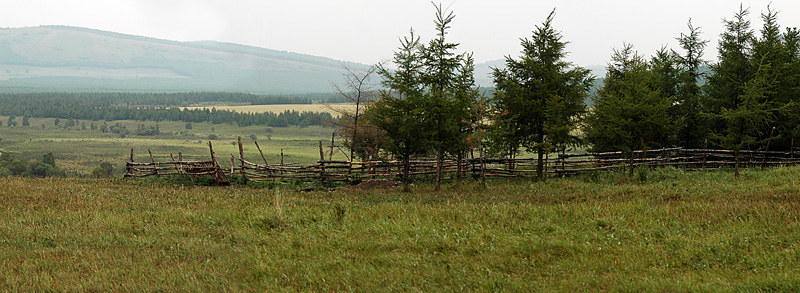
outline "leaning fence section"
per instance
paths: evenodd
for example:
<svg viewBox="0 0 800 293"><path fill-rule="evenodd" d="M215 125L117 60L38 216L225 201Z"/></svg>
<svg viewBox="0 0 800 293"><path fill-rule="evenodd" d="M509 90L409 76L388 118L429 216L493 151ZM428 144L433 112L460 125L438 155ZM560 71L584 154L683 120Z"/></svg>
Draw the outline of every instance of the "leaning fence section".
<svg viewBox="0 0 800 293"><path fill-rule="evenodd" d="M642 166L653 168L672 167L688 170L717 170L723 168L733 168L737 164L742 168L762 167L799 164L800 160L794 150L786 152L741 150L737 152L729 150L665 148L630 152L576 153L564 153L545 157L541 162L535 158L477 158L458 160L444 160L441 165L441 172L444 180L471 177L498 178L530 178L542 176L566 175L631 168ZM230 168L221 168L209 141L210 160L185 159L182 154L154 155L148 150L148 160L135 163L133 149L127 164L126 178L137 178L153 176L210 176L219 184L229 184L228 176L238 176L254 181L317 180L324 182L363 180L378 178L403 178L407 167L409 177L432 176L437 173L437 161L433 159L418 158L405 162L397 160L388 160L357 162L325 159L320 142L320 160L313 164L283 163L268 163L257 141L255 145L261 157L254 160L245 158L243 144L239 138L239 158L232 156Z"/></svg>

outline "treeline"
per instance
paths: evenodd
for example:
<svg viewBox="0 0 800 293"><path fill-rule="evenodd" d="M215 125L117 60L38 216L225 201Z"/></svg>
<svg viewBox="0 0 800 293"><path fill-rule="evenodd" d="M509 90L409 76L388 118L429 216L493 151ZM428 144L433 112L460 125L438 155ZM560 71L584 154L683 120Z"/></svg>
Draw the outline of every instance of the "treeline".
<svg viewBox="0 0 800 293"><path fill-rule="evenodd" d="M4 106L18 109L37 105L60 104L98 107L121 106L189 106L213 103L231 103L257 105L290 104L311 104L315 102L340 103L346 101L334 94L305 94L283 95L259 95L244 93L210 92L166 93L153 93L98 92L94 93L0 93L0 101ZM18 113L14 114L23 115Z"/></svg>
<svg viewBox="0 0 800 293"><path fill-rule="evenodd" d="M81 93L69 94L40 93L36 94L0 94L0 115L13 117L20 116L25 122L30 117L45 118L74 119L100 121L126 120L149 121L175 121L201 123L206 122L217 124L226 123L235 123L240 126L265 125L277 127L322 125L334 119L330 113L320 113L289 111L278 113L243 113L227 110L219 110L215 108L191 109L185 108L181 109L179 105L184 104L188 101L192 103L209 102L259 102L258 96L223 93L138 94L120 93L99 93L89 94ZM295 98L277 97L268 102L311 102L308 100L299 100ZM7 126L16 126L8 122ZM9 122L17 120L9 118Z"/></svg>
<svg viewBox="0 0 800 293"><path fill-rule="evenodd" d="M678 38L681 48L680 52L662 49L649 60L640 55L628 44L614 51L603 86L599 91L595 105L585 121L585 133L591 146L597 151L618 150L627 151L642 149L675 146L690 148L721 148L733 150L787 150L794 147L794 139L800 135L800 32L796 27L782 31L778 21L778 13L769 8L761 16L764 24L757 33L750 25L749 10L742 8L729 19L724 20L726 29L721 35L717 48L718 62L710 65L710 72L702 72L701 67L707 64L703 57L707 41L700 39L700 29L689 24L689 31Z"/></svg>
<svg viewBox="0 0 800 293"><path fill-rule="evenodd" d="M192 109L168 108L164 107L152 108L114 107L100 108L72 106L74 107L40 107L26 111L22 118L22 126L29 126L29 117L65 119L67 123L76 119L81 120L103 121L125 120L148 121L174 121L196 123L230 124L234 123L239 126L264 125L275 127L326 125L335 120L331 114L326 112L315 112L288 110L277 114L269 112L261 113L243 113L227 110L218 110L214 108ZM12 114L6 122L6 126L20 126L16 116Z"/></svg>
<svg viewBox="0 0 800 293"><path fill-rule="evenodd" d="M737 150L786 150L795 147L794 138L800 135L800 32L795 27L781 31L776 12L769 8L761 16L764 24L758 33L750 26L747 9L740 9L731 20L724 20L726 27L718 45L719 62L711 64L702 58L708 42L700 38L700 29L688 23L688 32L678 35L679 51L663 48L651 58L640 56L629 43L614 51L602 86L594 96L590 96L594 78L589 71L565 61L567 44L560 33L552 27L555 10L534 30L531 38L522 39L519 58L507 57L505 67L494 69L495 92L489 100L483 99L475 87L471 54L455 54L458 44L447 42L445 36L453 17L453 13L445 13L439 4L435 20L437 37L425 45L413 31L409 36L401 38L401 45L394 55L394 70L379 69L385 88L379 101L368 106L360 125L347 129L361 129L362 133L343 132L356 153L376 157L380 150L406 162L406 173L409 159L416 156L435 156L437 160L437 188L444 157L463 158L471 151L479 151L481 155L515 157L524 152L538 153L537 175L543 176L543 158L552 153L580 147L600 151L624 151L633 158L633 151L663 147L706 148L721 148ZM345 117L344 124L360 122L355 117ZM588 107L584 100L589 97L595 101L593 107ZM711 70L700 70L707 65Z"/></svg>

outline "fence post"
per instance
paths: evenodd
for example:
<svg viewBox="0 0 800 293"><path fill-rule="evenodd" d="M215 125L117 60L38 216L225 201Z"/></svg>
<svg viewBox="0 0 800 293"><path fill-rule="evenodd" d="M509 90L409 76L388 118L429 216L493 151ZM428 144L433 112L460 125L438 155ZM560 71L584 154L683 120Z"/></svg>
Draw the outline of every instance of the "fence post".
<svg viewBox="0 0 800 293"><path fill-rule="evenodd" d="M126 178L133 174L132 171L133 167L131 163L135 162L134 161L134 148L131 148L130 159L129 163L127 163L126 164L126 172L125 176Z"/></svg>
<svg viewBox="0 0 800 293"><path fill-rule="evenodd" d="M178 158L179 156L178 160L180 163L179 168L181 173L185 173L184 168L182 162L183 164L182 152L179 152Z"/></svg>
<svg viewBox="0 0 800 293"><path fill-rule="evenodd" d="M703 154L703 161L702 170L704 171L706 170L706 166L708 154L708 138L705 139Z"/></svg>
<svg viewBox="0 0 800 293"><path fill-rule="evenodd" d="M160 176L158 173L157 166L153 156L149 148L148 151L148 152L150 156L152 162L153 168L153 175Z"/></svg>
<svg viewBox="0 0 800 293"><path fill-rule="evenodd" d="M179 162L176 162L175 158L174 158L173 154L170 154L170 157L173 163L173 165L177 165L177 170L178 174L182 174L182 168L179 166L181 166Z"/></svg>
<svg viewBox="0 0 800 293"><path fill-rule="evenodd" d="M240 171L240 175L244 178L246 178L245 169L244 156L243 149L243 145L241 140L241 136L239 136L238 139L239 154L240 160L240 167L241 167Z"/></svg>
<svg viewBox="0 0 800 293"><path fill-rule="evenodd" d="M332 160L332 156L334 151L335 139L335 132L333 132L331 138L330 152L329 156L329 160Z"/></svg>
<svg viewBox="0 0 800 293"><path fill-rule="evenodd" d="M214 151L213 150L212 143L210 140L208 143L212 161L212 167L214 170L214 178L218 185L219 184L224 185L228 185L230 184L226 177L225 176L224 172L219 165L216 159L216 156Z"/></svg>
<svg viewBox="0 0 800 293"><path fill-rule="evenodd" d="M320 179L322 183L325 183L325 175L324 158L324 154L322 141L320 139L319 143L319 147L320 159L319 163L320 173Z"/></svg>
<svg viewBox="0 0 800 293"><path fill-rule="evenodd" d="M270 167L257 141L254 141L261 156L269 173L270 176L272 177L273 181L276 179L271 168Z"/></svg>

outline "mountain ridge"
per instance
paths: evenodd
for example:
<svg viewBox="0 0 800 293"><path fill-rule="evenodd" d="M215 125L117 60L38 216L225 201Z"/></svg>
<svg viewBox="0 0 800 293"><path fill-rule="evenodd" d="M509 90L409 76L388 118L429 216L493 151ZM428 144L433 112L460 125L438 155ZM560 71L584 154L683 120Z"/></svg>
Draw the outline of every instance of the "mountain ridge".
<svg viewBox="0 0 800 293"><path fill-rule="evenodd" d="M241 92L260 94L330 93L334 91L331 84L342 81L345 66L355 70L366 69L368 65L325 57L240 44L207 40L201 41L176 41L89 28L56 25L15 28L0 28L0 91L11 92L196 92L204 91ZM491 73L493 67L504 68L504 58L475 64L475 74L476 84L484 88L493 87ZM593 72L605 71L603 66L594 66Z"/></svg>
<svg viewBox="0 0 800 293"><path fill-rule="evenodd" d="M340 80L344 64L357 70L368 65L322 57L237 44L212 41L181 42L93 29L65 26L41 26L22 28L0 28L0 89L7 92L22 91L139 91L162 92L189 91L230 91L256 93L299 93L332 92L331 83Z"/></svg>

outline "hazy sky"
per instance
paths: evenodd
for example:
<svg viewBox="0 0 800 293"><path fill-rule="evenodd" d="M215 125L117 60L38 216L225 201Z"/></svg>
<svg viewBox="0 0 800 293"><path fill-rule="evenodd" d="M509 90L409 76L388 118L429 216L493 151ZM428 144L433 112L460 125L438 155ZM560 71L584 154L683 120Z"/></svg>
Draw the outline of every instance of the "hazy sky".
<svg viewBox="0 0 800 293"><path fill-rule="evenodd" d="M389 59L399 44L398 38L407 35L411 27L426 41L434 36L434 8L429 0L286 0L68 0L0 0L0 27L20 27L46 25L70 25L180 41L215 40L328 57L367 64ZM441 2L456 14L449 37L450 41L460 43L459 52L473 52L477 63L499 59L507 55L519 56L520 38L529 37L535 26L541 24L552 9L556 8L555 28L561 31L568 44L569 60L581 66L606 64L613 48L622 46L623 42L633 43L640 53L648 56L664 45L677 49L676 37L687 31L687 21L691 18L694 25L701 27L702 37L710 41L705 57L715 60L718 35L723 31L722 18L731 18L739 8L740 2L717 0L682 0L660 1L624 0L595 1L583 0L564 1L546 0L450 0ZM780 11L779 22L783 27L800 27L800 0L755 0L740 3L750 8L753 27L757 30L761 27L760 13L771 3L774 10Z"/></svg>

